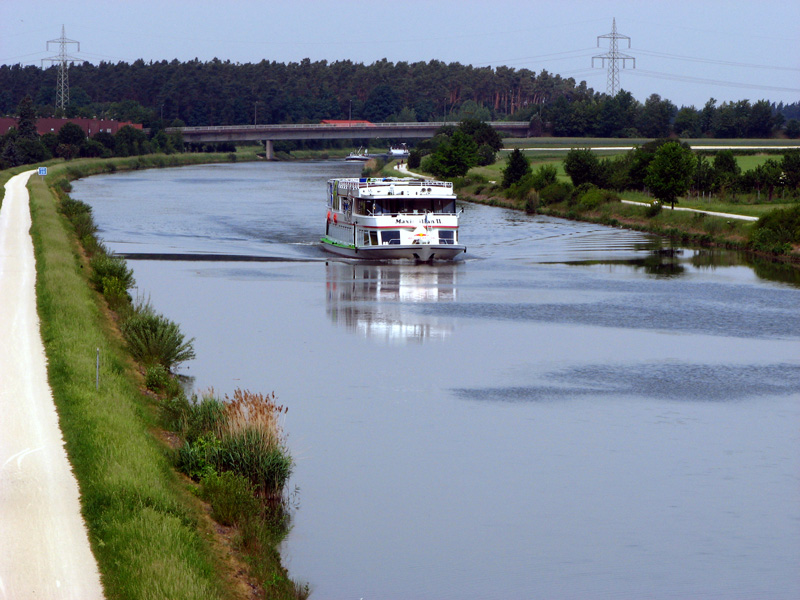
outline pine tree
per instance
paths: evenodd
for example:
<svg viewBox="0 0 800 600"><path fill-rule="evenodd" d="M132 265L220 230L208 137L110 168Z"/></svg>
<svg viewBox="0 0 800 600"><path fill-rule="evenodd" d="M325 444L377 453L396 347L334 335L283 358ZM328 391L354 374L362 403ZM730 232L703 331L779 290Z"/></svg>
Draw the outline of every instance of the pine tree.
<svg viewBox="0 0 800 600"><path fill-rule="evenodd" d="M507 165L503 171L503 176L502 187L507 188L515 183L531 172L530 162L524 154L517 148L511 152L507 160Z"/></svg>
<svg viewBox="0 0 800 600"><path fill-rule="evenodd" d="M35 140L39 137L36 127L36 118L34 106L30 96L26 96L20 103L18 107L18 112L17 127L20 138Z"/></svg>

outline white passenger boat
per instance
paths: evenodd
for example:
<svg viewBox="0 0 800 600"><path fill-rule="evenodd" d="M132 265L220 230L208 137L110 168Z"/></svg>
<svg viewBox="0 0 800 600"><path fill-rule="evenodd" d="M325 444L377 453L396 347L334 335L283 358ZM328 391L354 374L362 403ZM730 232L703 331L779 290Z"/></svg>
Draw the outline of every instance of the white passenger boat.
<svg viewBox="0 0 800 600"><path fill-rule="evenodd" d="M449 260L466 251L465 246L459 243L458 232L459 215L456 209L456 197L451 183L428 180L422 181L404 178L329 179L325 233L321 240L324 249L346 257L365 259L408 259L420 261Z"/></svg>
<svg viewBox="0 0 800 600"><path fill-rule="evenodd" d="M351 162L365 162L371 159L367 152L364 148L360 148L351 152L345 159L346 161Z"/></svg>

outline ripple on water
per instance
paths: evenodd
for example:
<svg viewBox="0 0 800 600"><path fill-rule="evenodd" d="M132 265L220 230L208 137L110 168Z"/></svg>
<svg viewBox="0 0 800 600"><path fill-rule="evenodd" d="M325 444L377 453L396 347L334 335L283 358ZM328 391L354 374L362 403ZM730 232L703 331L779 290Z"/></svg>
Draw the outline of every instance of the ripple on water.
<svg viewBox="0 0 800 600"><path fill-rule="evenodd" d="M708 402L738 401L752 397L796 394L800 393L800 365L786 364L756 365L720 365L673 363L650 363L638 365L584 365L548 374L546 383L533 385L486 388L461 388L453 390L458 396L470 400L512 402L535 402L558 401L587 397L627 396L679 401Z"/></svg>

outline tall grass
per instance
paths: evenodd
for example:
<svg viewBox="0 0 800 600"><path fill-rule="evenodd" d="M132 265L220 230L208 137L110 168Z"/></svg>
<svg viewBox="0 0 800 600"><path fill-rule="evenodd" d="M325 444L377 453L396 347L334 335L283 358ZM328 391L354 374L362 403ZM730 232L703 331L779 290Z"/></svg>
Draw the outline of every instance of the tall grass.
<svg viewBox="0 0 800 600"><path fill-rule="evenodd" d="M219 472L232 472L248 479L256 495L270 503L280 502L283 498L284 487L292 471L293 462L286 447L280 417L288 409L276 403L274 394L263 394L237 389L232 399L226 395L224 401L210 395L188 402L185 406L185 415L178 421L184 424L185 443L179 451L179 463L185 472L199 476L210 469Z"/></svg>
<svg viewBox="0 0 800 600"><path fill-rule="evenodd" d="M292 472L292 461L285 446L279 418L288 409L276 404L274 394L266 395L236 389L233 399L227 398L225 414L225 418L218 423L218 432L221 443L219 458L219 465L224 470L229 470L249 478L257 494L272 501L279 499L282 495L284 486Z"/></svg>

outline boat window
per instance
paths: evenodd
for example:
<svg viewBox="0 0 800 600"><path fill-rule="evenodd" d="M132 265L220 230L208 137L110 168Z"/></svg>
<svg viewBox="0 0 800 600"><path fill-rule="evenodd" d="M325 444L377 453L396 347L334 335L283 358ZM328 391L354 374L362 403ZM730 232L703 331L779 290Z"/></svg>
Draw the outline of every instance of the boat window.
<svg viewBox="0 0 800 600"><path fill-rule="evenodd" d="M438 198L433 200L433 208L434 212L439 213L453 214L456 212L455 201L454 199L446 199Z"/></svg>
<svg viewBox="0 0 800 600"><path fill-rule="evenodd" d="M362 245L370 245L370 232L363 229L362 234Z"/></svg>
<svg viewBox="0 0 800 600"><path fill-rule="evenodd" d="M369 234L369 240L370 245L379 245L378 238L378 232L376 231L370 231Z"/></svg>
<svg viewBox="0 0 800 600"><path fill-rule="evenodd" d="M443 244L455 244L455 232L452 230L439 230L439 242Z"/></svg>
<svg viewBox="0 0 800 600"><path fill-rule="evenodd" d="M400 244L400 231L396 230L381 231L381 239L383 244Z"/></svg>

